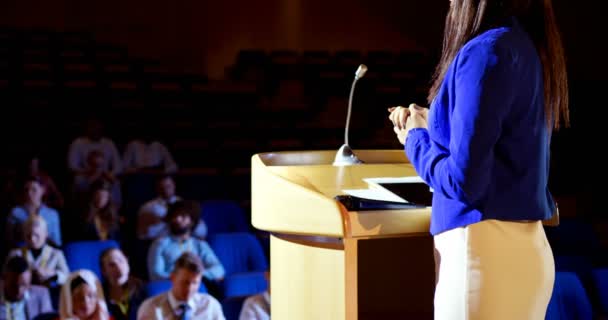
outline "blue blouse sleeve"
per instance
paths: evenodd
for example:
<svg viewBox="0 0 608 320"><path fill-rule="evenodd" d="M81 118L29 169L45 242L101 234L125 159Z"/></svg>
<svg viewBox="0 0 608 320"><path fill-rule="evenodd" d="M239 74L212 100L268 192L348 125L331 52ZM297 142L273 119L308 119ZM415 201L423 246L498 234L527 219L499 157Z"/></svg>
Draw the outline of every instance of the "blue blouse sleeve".
<svg viewBox="0 0 608 320"><path fill-rule="evenodd" d="M426 129L411 130L406 140L405 151L417 172L434 190L447 198L474 204L483 198L490 183L490 175L495 161L494 148L501 134L504 119L513 100L512 83L517 80L509 68L509 63L491 42L479 42L464 47L454 61L454 96L449 99L453 105L449 127L450 137L449 151L434 145ZM449 73L444 81L451 81Z"/></svg>

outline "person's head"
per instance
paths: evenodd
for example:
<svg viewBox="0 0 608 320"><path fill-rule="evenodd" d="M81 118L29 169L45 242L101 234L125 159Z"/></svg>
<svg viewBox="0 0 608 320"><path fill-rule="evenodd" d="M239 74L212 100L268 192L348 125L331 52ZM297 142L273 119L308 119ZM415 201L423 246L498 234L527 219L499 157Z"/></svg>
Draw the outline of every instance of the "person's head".
<svg viewBox="0 0 608 320"><path fill-rule="evenodd" d="M502 25L512 17L516 17L535 45L543 66L545 109L548 127L558 128L562 119L567 127L569 123L568 106L568 86L564 52L552 5L552 0L452 0L446 20L442 56L435 73L433 84L428 97L429 104L436 97L447 70L458 52L467 41L491 28Z"/></svg>
<svg viewBox="0 0 608 320"><path fill-rule="evenodd" d="M102 273L108 283L112 286L121 286L125 284L129 279L130 267L127 259L123 252L118 248L110 248L103 251L100 257L100 262Z"/></svg>
<svg viewBox="0 0 608 320"><path fill-rule="evenodd" d="M194 201L177 201L169 205L167 215L164 217L169 226L170 234L177 236L182 236L189 233L198 222L200 214L200 206L198 202Z"/></svg>
<svg viewBox="0 0 608 320"><path fill-rule="evenodd" d="M112 183L104 179L98 179L92 183L90 188L91 194L91 204L94 208L98 209L102 209L107 207L111 205L111 195Z"/></svg>
<svg viewBox="0 0 608 320"><path fill-rule="evenodd" d="M24 181L23 185L24 187L24 198L25 202L32 203L41 203L45 193L46 189L39 177L35 176L28 176Z"/></svg>
<svg viewBox="0 0 608 320"><path fill-rule="evenodd" d="M95 287L89 284L81 277L76 277L70 284L70 289L72 293L72 302L73 314L80 319L86 319L92 315L95 311L97 307L98 298Z"/></svg>
<svg viewBox="0 0 608 320"><path fill-rule="evenodd" d="M100 119L95 118L91 118L86 121L85 128L85 135L90 139L94 141L97 141L101 139L103 135L103 128L104 128L103 124Z"/></svg>
<svg viewBox="0 0 608 320"><path fill-rule="evenodd" d="M23 230L26 244L28 248L33 249L40 249L46 244L48 235L48 229L47 224L44 218L40 216L31 216L23 223Z"/></svg>
<svg viewBox="0 0 608 320"><path fill-rule="evenodd" d="M199 289L204 269L202 262L199 257L194 254L189 252L184 252L175 263L173 270L170 275L170 277L172 284L172 292L175 298L181 301L188 301Z"/></svg>
<svg viewBox="0 0 608 320"><path fill-rule="evenodd" d="M107 319L107 308L105 304L102 287L94 273L88 270L78 270L71 273L67 280L61 288L60 304L59 309L61 319L68 318L77 318L82 320L89 319L94 315L99 315L101 319Z"/></svg>
<svg viewBox="0 0 608 320"><path fill-rule="evenodd" d="M6 263L2 278L3 284L4 295L7 300L13 302L22 300L31 283L31 272L27 261L22 256L12 256Z"/></svg>
<svg viewBox="0 0 608 320"><path fill-rule="evenodd" d="M101 169L104 167L105 163L105 159L104 154L100 150L94 149L87 154L87 160L86 158L87 167L90 169Z"/></svg>
<svg viewBox="0 0 608 320"><path fill-rule="evenodd" d="M174 180L172 176L170 175L163 175L158 178L157 183L157 192L159 196L165 199L168 199L174 196L175 196L175 192L176 188Z"/></svg>

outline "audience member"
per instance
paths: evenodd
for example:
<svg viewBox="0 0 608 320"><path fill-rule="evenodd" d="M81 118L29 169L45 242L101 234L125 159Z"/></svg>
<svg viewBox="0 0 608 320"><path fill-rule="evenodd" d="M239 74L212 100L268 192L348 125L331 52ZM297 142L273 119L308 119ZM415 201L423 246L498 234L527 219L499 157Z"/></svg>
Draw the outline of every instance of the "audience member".
<svg viewBox="0 0 608 320"><path fill-rule="evenodd" d="M83 215L80 216L82 223L80 226L80 236L77 237L78 240L106 240L110 239L120 241L119 219L116 207L113 202L111 191L112 184L105 180L101 179L94 182L91 186L91 191L88 204Z"/></svg>
<svg viewBox="0 0 608 320"><path fill-rule="evenodd" d="M48 287L55 285L62 285L65 281L69 273L69 269L66 260L62 251L47 244L47 236L48 234L46 220L39 216L30 216L23 225L23 230L25 237L25 245L20 248L13 249L9 254L9 257L18 256L25 258L32 273L32 283L37 284L44 285Z"/></svg>
<svg viewBox="0 0 608 320"><path fill-rule="evenodd" d="M24 241L23 232L23 223L31 216L39 216L45 219L47 224L49 241L52 245L58 246L62 245L59 214L56 210L46 206L42 200L45 193L45 189L38 177L31 176L25 179L23 184L24 188L24 198L21 204L13 208L7 218L5 229L5 237L6 243L11 249Z"/></svg>
<svg viewBox="0 0 608 320"><path fill-rule="evenodd" d="M266 280L268 283L268 290L259 294L248 297L244 302L240 313L239 320L270 320L270 293L269 272L266 272L265 275Z"/></svg>
<svg viewBox="0 0 608 320"><path fill-rule="evenodd" d="M126 173L133 172L137 172L143 170L161 170L167 173L174 173L177 171L178 167L173 157L166 146L156 139L153 138L152 129L148 128L137 132L140 134L140 138L131 140L126 146L123 159L123 168Z"/></svg>
<svg viewBox="0 0 608 320"><path fill-rule="evenodd" d="M122 165L120 155L113 141L103 136L103 125L99 119L89 119L86 124L85 132L84 136L76 138L70 145L68 153L68 167L75 175L87 170L87 158L90 152L94 150L100 151L103 156L103 171L108 172L115 176L122 172Z"/></svg>
<svg viewBox="0 0 608 320"><path fill-rule="evenodd" d="M91 187L94 182L100 180L104 180L110 183L110 189L115 205L119 206L122 200L122 197L120 187L120 183L116 176L110 172L104 170L104 161L102 152L98 150L92 150L87 156L87 163L85 169L74 176L73 191L75 203L85 195L91 192Z"/></svg>
<svg viewBox="0 0 608 320"><path fill-rule="evenodd" d="M53 311L49 292L47 288L41 286L31 285L31 272L27 262L23 257L17 256L10 257L5 266L0 284L0 320L33 319L40 314L49 313Z"/></svg>
<svg viewBox="0 0 608 320"><path fill-rule="evenodd" d="M169 278L176 260L185 252L191 252L200 258L205 268L203 274L203 278L213 283L223 280L225 270L213 251L206 241L191 236L192 229L198 220L200 212L200 207L198 203L194 201L177 201L169 206L168 212L165 219L169 226L169 235L159 238L152 243L148 253L148 266L151 280L164 279Z"/></svg>
<svg viewBox="0 0 608 320"><path fill-rule="evenodd" d="M59 209L63 208L64 202L63 196L61 192L52 178L47 172L42 169L40 164L40 160L38 156L34 156L27 161L29 161L27 169L26 175L38 177L41 183L45 189L45 193L43 199L44 203L51 207Z"/></svg>
<svg viewBox="0 0 608 320"><path fill-rule="evenodd" d="M104 297L102 286L94 273L88 270L78 270L70 274L70 275L62 287L60 297L59 308L60 320L106 320L113 319L108 312Z"/></svg>
<svg viewBox="0 0 608 320"><path fill-rule="evenodd" d="M152 240L169 234L167 223L163 222L167 213L167 209L170 204L183 199L176 195L176 188L174 179L169 175L164 175L159 177L156 183L156 188L158 197L147 202L141 207L138 213L137 226L137 234L139 239L144 240ZM193 236L203 239L207 236L207 227L202 219L200 219L193 232Z"/></svg>
<svg viewBox="0 0 608 320"><path fill-rule="evenodd" d="M145 300L138 311L138 320L221 320L225 319L220 304L215 298L208 294L198 292L202 276L204 273L204 268L203 264L197 255L189 252L184 252L176 261L170 276L172 287L169 292L163 293Z"/></svg>
<svg viewBox="0 0 608 320"><path fill-rule="evenodd" d="M142 280L130 275L130 266L127 258L121 250L117 248L108 248L100 255L100 264L104 280L103 283L104 291L107 296L107 303L110 314L117 320L132 320L136 319L137 311L144 298L144 285Z"/></svg>

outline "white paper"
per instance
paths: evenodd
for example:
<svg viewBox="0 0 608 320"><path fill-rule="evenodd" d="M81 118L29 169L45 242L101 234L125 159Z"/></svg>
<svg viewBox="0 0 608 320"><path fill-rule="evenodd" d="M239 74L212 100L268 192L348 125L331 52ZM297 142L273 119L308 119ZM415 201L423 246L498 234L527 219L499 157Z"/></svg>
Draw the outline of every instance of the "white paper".
<svg viewBox="0 0 608 320"><path fill-rule="evenodd" d="M369 189L351 189L343 190L343 192L349 195L361 198L385 201L399 202L404 203L408 203L406 200L387 190L383 188L371 188Z"/></svg>
<svg viewBox="0 0 608 320"><path fill-rule="evenodd" d="M368 183L374 184L389 183L425 183L423 179L419 176L409 176L405 177L382 177L366 178L362 179Z"/></svg>

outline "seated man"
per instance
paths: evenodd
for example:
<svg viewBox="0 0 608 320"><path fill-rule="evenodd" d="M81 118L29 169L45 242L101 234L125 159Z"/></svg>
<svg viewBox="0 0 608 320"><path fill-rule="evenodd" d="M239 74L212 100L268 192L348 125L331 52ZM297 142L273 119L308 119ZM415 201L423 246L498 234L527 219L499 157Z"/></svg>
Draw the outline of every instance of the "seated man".
<svg viewBox="0 0 608 320"><path fill-rule="evenodd" d="M0 320L32 319L40 314L52 312L51 300L48 289L46 287L31 285L31 273L28 263L23 257L17 256L13 256L7 261L0 285Z"/></svg>
<svg viewBox="0 0 608 320"><path fill-rule="evenodd" d="M221 306L217 300L208 294L198 292L204 269L202 262L197 256L187 251L179 257L176 262L170 276L172 287L169 292L160 294L145 300L138 310L137 320L163 320L167 319L184 320L225 320Z"/></svg>
<svg viewBox="0 0 608 320"><path fill-rule="evenodd" d="M169 235L168 226L163 220L167 213L168 206L173 203L182 199L176 195L176 188L174 179L169 175L163 175L156 181L156 186L158 197L147 202L141 207L138 213L137 228L137 234L139 239L144 240L153 240L159 237ZM207 236L207 228L203 220L200 219L193 232L193 236L203 239Z"/></svg>
<svg viewBox="0 0 608 320"><path fill-rule="evenodd" d="M14 249L9 252L9 257L16 256L20 256L26 259L32 272L33 280L33 284L43 285L50 287L57 285L62 285L70 272L64 255L62 251L47 244L47 239L48 233L46 221L40 216L30 216L24 224L25 245L19 248Z"/></svg>
<svg viewBox="0 0 608 320"><path fill-rule="evenodd" d="M200 207L198 203L194 201L177 201L169 206L168 212L165 220L169 225L169 235L159 238L153 242L148 252L148 267L150 280L166 279L169 278L176 260L185 252L191 252L201 259L204 267L203 278L209 290L212 291L219 286L218 283L223 280L225 273L224 267L206 241L195 238L191 236L193 226L196 225L200 211Z"/></svg>

